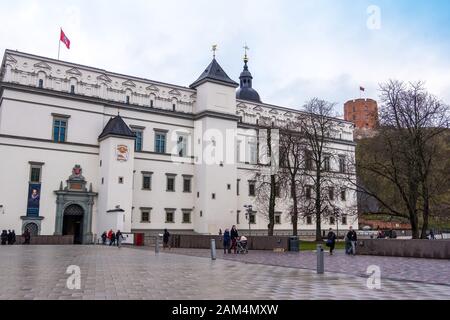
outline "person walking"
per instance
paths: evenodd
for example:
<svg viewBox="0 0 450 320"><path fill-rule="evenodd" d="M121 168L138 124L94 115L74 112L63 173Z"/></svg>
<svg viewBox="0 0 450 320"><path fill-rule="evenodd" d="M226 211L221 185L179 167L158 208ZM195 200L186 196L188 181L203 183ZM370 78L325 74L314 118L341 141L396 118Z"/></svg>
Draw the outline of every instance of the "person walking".
<svg viewBox="0 0 450 320"><path fill-rule="evenodd" d="M167 229L164 230L163 239L163 249L165 250L167 247L170 251L169 239L170 241L170 234Z"/></svg>
<svg viewBox="0 0 450 320"><path fill-rule="evenodd" d="M230 243L231 237L229 229L225 229L225 231L223 237L224 254L231 253L229 252L230 248Z"/></svg>
<svg viewBox="0 0 450 320"><path fill-rule="evenodd" d="M231 235L231 247L229 251L230 254L231 252L231 250L233 250L235 255L237 252L237 243L239 236L237 229L235 225L232 226L230 237Z"/></svg>
<svg viewBox="0 0 450 320"><path fill-rule="evenodd" d="M106 240L108 236L107 235L106 230L101 236L102 241L102 245L106 245Z"/></svg>
<svg viewBox="0 0 450 320"><path fill-rule="evenodd" d="M10 245L12 241L12 235L11 230L8 230L7 239L7 244Z"/></svg>
<svg viewBox="0 0 450 320"><path fill-rule="evenodd" d="M109 242L110 245L111 243L113 233L112 229L108 232L107 237L107 238Z"/></svg>
<svg viewBox="0 0 450 320"><path fill-rule="evenodd" d="M433 230L430 230L430 235L429 233L430 239L431 240L435 240L435 236Z"/></svg>
<svg viewBox="0 0 450 320"><path fill-rule="evenodd" d="M8 234L6 230L3 230L0 237L1 239L1 245L6 245L8 241Z"/></svg>
<svg viewBox="0 0 450 320"><path fill-rule="evenodd" d="M334 252L337 237L335 233L334 233L332 228L330 228L327 237L326 247L327 245L330 249L330 255L333 255L333 250Z"/></svg>
<svg viewBox="0 0 450 320"><path fill-rule="evenodd" d="M123 235L120 230L118 230L116 234L116 238L117 246L119 249L121 246L122 239L123 241L124 239Z"/></svg>
<svg viewBox="0 0 450 320"><path fill-rule="evenodd" d="M16 237L15 230L12 230L11 235L11 240L10 245L14 245L16 242Z"/></svg>
<svg viewBox="0 0 450 320"><path fill-rule="evenodd" d="M349 250L349 254L350 254L350 250L352 255L356 255L356 251L357 235L355 231L351 225L347 234L347 236L350 246Z"/></svg>
<svg viewBox="0 0 450 320"><path fill-rule="evenodd" d="M115 233L111 231L111 233L110 244L108 245L113 246L114 246L116 242L116 235Z"/></svg>
<svg viewBox="0 0 450 320"><path fill-rule="evenodd" d="M23 244L26 245L30 245L31 241L31 234L29 230L27 229L26 228L23 234L24 242Z"/></svg>

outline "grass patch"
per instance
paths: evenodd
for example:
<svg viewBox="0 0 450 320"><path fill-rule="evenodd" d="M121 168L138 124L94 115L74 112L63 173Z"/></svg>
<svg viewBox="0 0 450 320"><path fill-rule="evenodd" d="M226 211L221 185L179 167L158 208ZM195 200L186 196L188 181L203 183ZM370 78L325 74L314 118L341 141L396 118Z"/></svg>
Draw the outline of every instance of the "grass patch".
<svg viewBox="0 0 450 320"><path fill-rule="evenodd" d="M300 240L300 251L309 251L316 250L318 244L322 244L324 248L328 248L325 242L316 242L304 241ZM336 242L335 250L341 250L345 249L345 243L341 241L340 242Z"/></svg>

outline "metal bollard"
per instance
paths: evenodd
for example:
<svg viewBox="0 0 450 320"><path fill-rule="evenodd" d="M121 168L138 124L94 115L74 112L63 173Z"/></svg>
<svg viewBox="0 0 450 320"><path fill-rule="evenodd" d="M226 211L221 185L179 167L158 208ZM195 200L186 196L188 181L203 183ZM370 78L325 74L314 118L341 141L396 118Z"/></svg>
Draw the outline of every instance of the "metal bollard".
<svg viewBox="0 0 450 320"><path fill-rule="evenodd" d="M157 255L160 251L159 238L159 237L160 236L156 236L155 247L155 252Z"/></svg>
<svg viewBox="0 0 450 320"><path fill-rule="evenodd" d="M320 274L324 274L324 250L322 246L323 245L317 245L317 273Z"/></svg>
<svg viewBox="0 0 450 320"><path fill-rule="evenodd" d="M216 244L215 239L211 239L211 258L212 260L216 260Z"/></svg>

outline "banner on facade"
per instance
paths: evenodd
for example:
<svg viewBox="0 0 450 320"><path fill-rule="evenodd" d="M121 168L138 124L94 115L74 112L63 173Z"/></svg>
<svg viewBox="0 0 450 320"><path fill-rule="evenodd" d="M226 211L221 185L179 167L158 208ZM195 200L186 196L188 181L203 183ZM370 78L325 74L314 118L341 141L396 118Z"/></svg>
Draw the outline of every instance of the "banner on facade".
<svg viewBox="0 0 450 320"><path fill-rule="evenodd" d="M39 215L40 202L41 192L41 184L30 184L29 187L28 197L27 216L31 216L38 217Z"/></svg>

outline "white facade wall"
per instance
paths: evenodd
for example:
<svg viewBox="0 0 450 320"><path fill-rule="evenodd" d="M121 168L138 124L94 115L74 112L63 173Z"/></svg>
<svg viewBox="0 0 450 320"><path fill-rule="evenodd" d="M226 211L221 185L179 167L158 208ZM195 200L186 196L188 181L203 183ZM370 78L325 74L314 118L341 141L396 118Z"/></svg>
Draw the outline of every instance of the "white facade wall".
<svg viewBox="0 0 450 320"><path fill-rule="evenodd" d="M0 152L3 156L0 167L0 228L21 230L21 217L26 214L30 161L43 163L41 213L43 217L41 234L52 235L55 230L56 197L54 192L70 175L74 166L80 164L87 181L99 195L94 204L92 233L99 234L107 229L120 227L123 231L172 229L214 234L237 223L237 214L240 210L239 229L248 229L244 205L252 204L257 212L256 200L248 195L248 180L254 179L257 168L251 164L250 144L256 143L257 130L238 128L238 122L226 117L238 115L244 124L256 125L259 118L271 119L280 124L292 117L298 111L270 105L236 101L234 88L206 82L195 90L111 73L103 70L7 51L0 76L4 84L0 99ZM114 158L116 145L125 143L133 150L134 142L130 140L110 138L99 143L98 138L108 121L119 113L129 127L143 132L143 152L131 152L131 159L125 164L118 164ZM230 129L238 133L223 144L231 147L232 155L224 153L223 166L218 162L211 165L198 162L198 155L211 139L211 129L225 136ZM330 147L350 156L354 155L353 124L336 119L335 142ZM59 144L52 141L52 119L60 114L68 117L67 143ZM285 199L277 204L277 211L282 212L282 224L274 226L278 230L290 230L289 203ZM155 130L167 132L167 154L155 154ZM188 153L186 158L180 159L174 156L177 152L177 137L181 134L188 137ZM151 190L142 190L142 172L153 172ZM176 174L176 192L166 192L167 174ZM268 221L258 214L252 229L266 230ZM192 176L191 193L183 193L183 176ZM106 214L106 210L114 209L118 204L124 211L125 218ZM175 208L175 223L165 223L166 208ZM150 222L141 222L141 208L151 208ZM234 164L226 160L235 159L236 141L241 141L240 161ZM208 116L195 120L194 116L205 112L211 112L226 115L222 117ZM341 207L356 205L356 196L349 192L346 203ZM190 223L182 223L183 210L192 210ZM300 221L300 230L314 230L316 226ZM348 217L348 224L357 228L357 217ZM118 187L116 181L119 175L124 176L126 183ZM38 89L39 79L43 80L44 90ZM75 95L69 95L71 85L75 86ZM202 145L198 144L198 138L205 138ZM323 229L331 226L324 220ZM130 96L130 105L126 104L126 96ZM240 192L237 196L237 182L238 178Z"/></svg>

